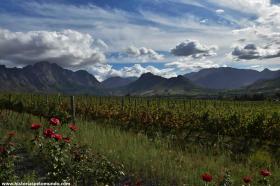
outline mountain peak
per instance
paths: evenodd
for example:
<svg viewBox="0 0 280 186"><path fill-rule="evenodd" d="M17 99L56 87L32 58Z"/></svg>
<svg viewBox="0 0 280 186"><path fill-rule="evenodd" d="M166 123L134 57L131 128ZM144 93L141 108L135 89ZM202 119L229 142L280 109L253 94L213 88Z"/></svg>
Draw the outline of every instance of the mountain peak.
<svg viewBox="0 0 280 186"><path fill-rule="evenodd" d="M18 68L14 70L11 68L4 68L1 73L4 74L0 79L0 89L11 91L20 91L49 92L54 93L57 92L72 93L76 93L89 92L87 93L97 92L97 88L101 85L94 76L85 71L74 72L70 70L65 69L55 63L51 63L46 61L41 62L30 65L23 68ZM10 81L6 82L7 77Z"/></svg>
<svg viewBox="0 0 280 186"><path fill-rule="evenodd" d="M47 67L52 68L61 68L62 70L62 67L55 63L53 63L46 61L40 61L42 62L38 62L32 65L33 67L38 68L49 68Z"/></svg>
<svg viewBox="0 0 280 186"><path fill-rule="evenodd" d="M271 70L270 70L267 68L266 68L261 72L271 72Z"/></svg>
<svg viewBox="0 0 280 186"><path fill-rule="evenodd" d="M111 77L103 81L102 84L103 87L108 89L112 88L116 88L123 87L137 80L137 78L133 77L127 77L113 76L115 77Z"/></svg>
<svg viewBox="0 0 280 186"><path fill-rule="evenodd" d="M48 61L40 61L34 64L35 66L36 64L39 65L49 65L54 64Z"/></svg>
<svg viewBox="0 0 280 186"><path fill-rule="evenodd" d="M51 63L47 61L42 61L35 63L31 66L36 66L34 67L39 66L50 66L54 63Z"/></svg>
<svg viewBox="0 0 280 186"><path fill-rule="evenodd" d="M178 75L177 78L180 79L188 79L182 75Z"/></svg>
<svg viewBox="0 0 280 186"><path fill-rule="evenodd" d="M146 73L144 73L140 76L143 77L155 76L157 75L152 74L154 73L148 72Z"/></svg>

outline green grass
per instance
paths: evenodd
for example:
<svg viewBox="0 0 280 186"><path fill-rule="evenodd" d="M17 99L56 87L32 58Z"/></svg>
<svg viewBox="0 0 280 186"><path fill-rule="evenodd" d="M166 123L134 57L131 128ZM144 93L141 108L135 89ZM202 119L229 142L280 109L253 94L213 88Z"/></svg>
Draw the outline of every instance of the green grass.
<svg viewBox="0 0 280 186"><path fill-rule="evenodd" d="M80 129L77 133L77 141L83 144L86 144L93 148L93 150L107 157L110 161L123 164L126 170L127 175L141 178L150 181L155 181L158 185L169 186L175 183L180 186L183 185L198 186L203 184L199 176L205 172L211 173L214 177L214 181L219 182L224 174L225 169L230 169L235 180L234 185L238 186L242 185L242 177L248 175L253 176L254 184L259 177L259 169L262 168L262 161L269 162L273 174L272 178L272 186L277 186L280 181L280 169L275 160L265 153L258 152L250 158L253 161L241 162L235 162L230 158L228 153L224 152L219 152L215 150L206 150L195 146L191 146L186 150L182 150L172 146L169 142L164 139L158 138L152 141L143 134L138 134L121 130L116 127L112 127L104 122L92 122L78 121L77 124ZM28 148L32 134L29 128L31 123L36 123L40 122L38 118L25 114L26 115L18 114L13 112L9 115L2 113L0 116L0 127L1 125L0 135L4 136L7 131L17 131L16 139L20 145L24 145ZM66 130L66 125L61 130Z"/></svg>
<svg viewBox="0 0 280 186"><path fill-rule="evenodd" d="M259 167L248 163L237 163L232 161L227 153L215 154L215 152L207 152L202 149L196 149L195 152L189 152L170 147L169 143L162 139L151 141L144 135L121 131L117 128L113 128L105 124L92 122L79 122L80 129L79 138L81 142L89 145L98 152L103 154L113 161L122 162L130 173L134 173L138 176L159 181L160 185L170 185L175 182L179 185L202 185L203 183L200 179L200 175L205 172L209 172L214 175L215 182L218 182L223 175L225 169L230 169L235 180L235 185L241 185L243 176L250 175L259 178ZM273 175L274 183L280 183L280 173L278 165L273 165Z"/></svg>

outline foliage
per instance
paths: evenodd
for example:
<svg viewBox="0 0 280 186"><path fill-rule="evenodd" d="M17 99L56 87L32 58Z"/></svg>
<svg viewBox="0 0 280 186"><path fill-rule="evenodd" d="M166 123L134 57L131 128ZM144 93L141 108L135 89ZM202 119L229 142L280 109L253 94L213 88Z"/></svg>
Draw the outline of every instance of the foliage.
<svg viewBox="0 0 280 186"><path fill-rule="evenodd" d="M237 153L249 153L248 148L252 149L267 146L275 146L280 139L280 105L275 102L263 101L259 102L239 101L196 100L157 98L146 98L128 97L124 98L112 97L104 97L76 96L76 116L87 120L100 119L114 120L117 125L126 130L133 130L144 133L151 137L159 135L172 139L177 143L181 145L195 141L195 142L205 146L213 145L217 145ZM22 111L47 118L56 116L64 123L70 122L71 109L69 97L57 96L25 95L0 95L0 108L11 109L17 111Z"/></svg>
<svg viewBox="0 0 280 186"><path fill-rule="evenodd" d="M249 161L250 163L255 165L259 167L269 167L271 166L273 161L271 156L267 151L261 150L259 150L255 152L249 157Z"/></svg>
<svg viewBox="0 0 280 186"><path fill-rule="evenodd" d="M13 138L15 133L14 132L10 132L1 141L4 141L0 143L0 183L6 182L9 181L13 181L16 179L15 172L15 168L14 170L15 165L15 161L16 157L15 152L15 143L12 142L12 138Z"/></svg>
<svg viewBox="0 0 280 186"><path fill-rule="evenodd" d="M264 101L258 102L219 101L209 100L185 100L149 98L135 98L97 97L86 97L80 96L76 98L76 116L85 120L98 120L115 121L107 123L120 126L119 128L139 133L143 133L156 139L152 142L157 143L157 139L162 139L164 136L181 145L187 144L189 146L193 143L201 145L204 149L216 147L227 148L235 152L247 152L251 155L249 160L254 166L263 167L270 167L274 160L269 153L259 151L253 152L256 148L265 147L270 151L270 147L278 148L276 145L279 140L280 124L280 107L278 103ZM43 124L43 129L50 128L54 129L54 134L62 134L62 140L57 137L46 138L43 134L42 128L34 132L34 137L35 151L42 160L39 162L44 162L49 173L48 178L52 180L63 181L69 181L74 184L79 185L99 185L116 183L124 174L123 167L115 163L113 163L90 148L82 145L76 140L74 130L65 131L66 125L69 121L71 111L68 97L48 96L47 102L45 96L15 95L8 97L5 95L0 95L0 112L9 115L12 110L22 113L27 113L48 119L54 116L60 119L62 124L58 126L54 126L49 123ZM233 184L229 174L224 175L223 185L228 185ZM269 177L265 176L258 180L260 185L269 185ZM72 139L70 143L64 140L63 137ZM215 176L212 183L219 183ZM22 125L16 127L22 129ZM13 167L9 170L13 171Z"/></svg>
<svg viewBox="0 0 280 186"><path fill-rule="evenodd" d="M34 130L34 138L32 141L36 147L34 149L37 157L41 158L42 162L44 162L44 166L47 170L47 179L51 181L62 182L70 182L74 185L84 184L88 183L96 185L103 184L109 184L111 185L118 181L124 175L123 171L123 167L114 164L107 160L106 158L96 154L89 148L85 146L82 146L73 142L75 139L75 132L79 129L73 124L69 125L68 132L63 132L61 128L62 123L56 118L51 118L49 123L43 124L45 125L32 124L30 129ZM39 126L43 126L43 132L38 132Z"/></svg>
<svg viewBox="0 0 280 186"><path fill-rule="evenodd" d="M220 186L233 186L233 179L232 178L229 170L226 170L225 173L224 177L222 181L219 185Z"/></svg>

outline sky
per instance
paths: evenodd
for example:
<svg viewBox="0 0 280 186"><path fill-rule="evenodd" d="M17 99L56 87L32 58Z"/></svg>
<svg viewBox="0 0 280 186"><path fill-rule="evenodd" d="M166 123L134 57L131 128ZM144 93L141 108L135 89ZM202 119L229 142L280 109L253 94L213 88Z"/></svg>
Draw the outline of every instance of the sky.
<svg viewBox="0 0 280 186"><path fill-rule="evenodd" d="M10 67L21 67L41 61L56 63L65 68L73 70L85 69L101 81L109 77L116 76L126 77L135 76L148 72L165 77L172 77L206 68L230 67L262 70L266 68L273 70L280 70L280 0L161 0L25 0L0 0L0 63Z"/></svg>

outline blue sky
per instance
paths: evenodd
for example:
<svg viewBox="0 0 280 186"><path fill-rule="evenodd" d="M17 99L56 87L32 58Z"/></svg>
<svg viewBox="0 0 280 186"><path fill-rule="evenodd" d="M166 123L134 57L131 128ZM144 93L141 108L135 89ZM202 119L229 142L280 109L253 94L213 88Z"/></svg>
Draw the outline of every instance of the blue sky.
<svg viewBox="0 0 280 186"><path fill-rule="evenodd" d="M75 70L80 69L86 69L101 80L111 76L138 76L146 72L150 72L166 77L170 77L206 68L229 66L239 68L252 68L258 70L269 68L275 70L280 68L280 13L279 0L274 0L272 4L269 0L162 0L32 0L27 1L15 0L0 0L0 63L9 66L24 66L43 60L57 63L63 67Z"/></svg>

